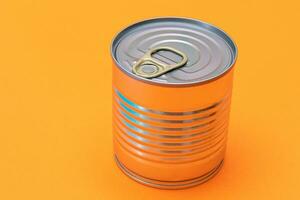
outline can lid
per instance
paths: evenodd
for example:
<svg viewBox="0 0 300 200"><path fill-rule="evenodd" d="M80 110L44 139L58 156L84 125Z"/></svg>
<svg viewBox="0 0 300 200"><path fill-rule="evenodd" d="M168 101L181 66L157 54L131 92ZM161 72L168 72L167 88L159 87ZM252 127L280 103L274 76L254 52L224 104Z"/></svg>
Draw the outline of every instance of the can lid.
<svg viewBox="0 0 300 200"><path fill-rule="evenodd" d="M182 18L158 18L151 19L134 24L121 31L114 39L111 48L113 58L119 68L129 75L137 79L148 82L164 85L186 85L202 83L218 77L223 74L231 68L235 62L237 54L237 49L234 43L225 32L214 26L197 20Z"/></svg>

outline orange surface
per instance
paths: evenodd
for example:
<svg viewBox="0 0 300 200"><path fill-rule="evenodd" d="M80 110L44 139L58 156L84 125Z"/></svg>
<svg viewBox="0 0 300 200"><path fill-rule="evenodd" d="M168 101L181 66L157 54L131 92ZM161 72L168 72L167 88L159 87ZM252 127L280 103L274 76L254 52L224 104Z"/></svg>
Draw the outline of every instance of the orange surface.
<svg viewBox="0 0 300 200"><path fill-rule="evenodd" d="M248 1L162 1L153 0L149 3L141 1L46 1L25 0L23 1L0 1L0 8L0 157L0 200L21 199L106 200L124 199L137 200L162 199L166 200L189 199L300 199L300 105L299 57L300 37L299 19L300 21L299 1L254 0ZM164 15L176 15L197 18L214 24L226 30L238 44L239 55L235 70L234 86L228 146L225 165L218 175L206 184L186 190L174 191L164 191L143 186L127 178L117 167L113 161L112 152L111 107L111 61L109 53L109 45L114 34L123 27L137 20Z"/></svg>

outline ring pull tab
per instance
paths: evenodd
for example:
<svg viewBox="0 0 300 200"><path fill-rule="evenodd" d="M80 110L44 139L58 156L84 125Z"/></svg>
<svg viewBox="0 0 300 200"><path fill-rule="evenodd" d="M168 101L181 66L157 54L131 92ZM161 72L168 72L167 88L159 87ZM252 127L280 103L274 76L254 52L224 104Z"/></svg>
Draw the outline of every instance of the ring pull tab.
<svg viewBox="0 0 300 200"><path fill-rule="evenodd" d="M132 69L135 74L144 78L154 78L173 70L183 66L186 64L188 59L186 55L180 51L176 49L169 47L159 47L152 49L145 53L145 55L136 63L134 65ZM152 57L153 54L163 50L164 50L172 52L180 56L181 57L181 61L177 63L169 65L158 61Z"/></svg>

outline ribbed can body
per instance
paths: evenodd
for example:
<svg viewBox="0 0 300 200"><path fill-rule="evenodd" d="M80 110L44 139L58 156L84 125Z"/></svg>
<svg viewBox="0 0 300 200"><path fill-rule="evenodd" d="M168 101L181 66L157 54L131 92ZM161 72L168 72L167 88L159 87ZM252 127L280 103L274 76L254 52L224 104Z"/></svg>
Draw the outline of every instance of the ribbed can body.
<svg viewBox="0 0 300 200"><path fill-rule="evenodd" d="M145 184L161 188L171 189L189 187L207 180L215 174L222 163L226 147L226 138L228 129L233 69L219 78L203 84L184 87L167 87L145 83L132 78L123 73L117 66L113 66L113 132L114 150L117 161L120 167L129 175L133 178Z"/></svg>

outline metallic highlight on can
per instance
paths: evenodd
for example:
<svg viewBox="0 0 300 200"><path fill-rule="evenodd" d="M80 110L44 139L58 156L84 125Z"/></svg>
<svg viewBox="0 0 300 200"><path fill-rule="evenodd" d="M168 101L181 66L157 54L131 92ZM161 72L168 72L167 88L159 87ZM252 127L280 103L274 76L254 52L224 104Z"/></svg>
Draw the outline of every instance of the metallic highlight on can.
<svg viewBox="0 0 300 200"><path fill-rule="evenodd" d="M136 23L122 30L114 39L111 48L111 52L113 60L113 135L115 159L118 166L126 175L143 184L162 189L181 189L197 185L210 179L219 171L223 163L225 153L228 128L233 74L233 68L237 55L237 50L235 44L225 32L212 25L197 20L182 18L155 18Z"/></svg>

